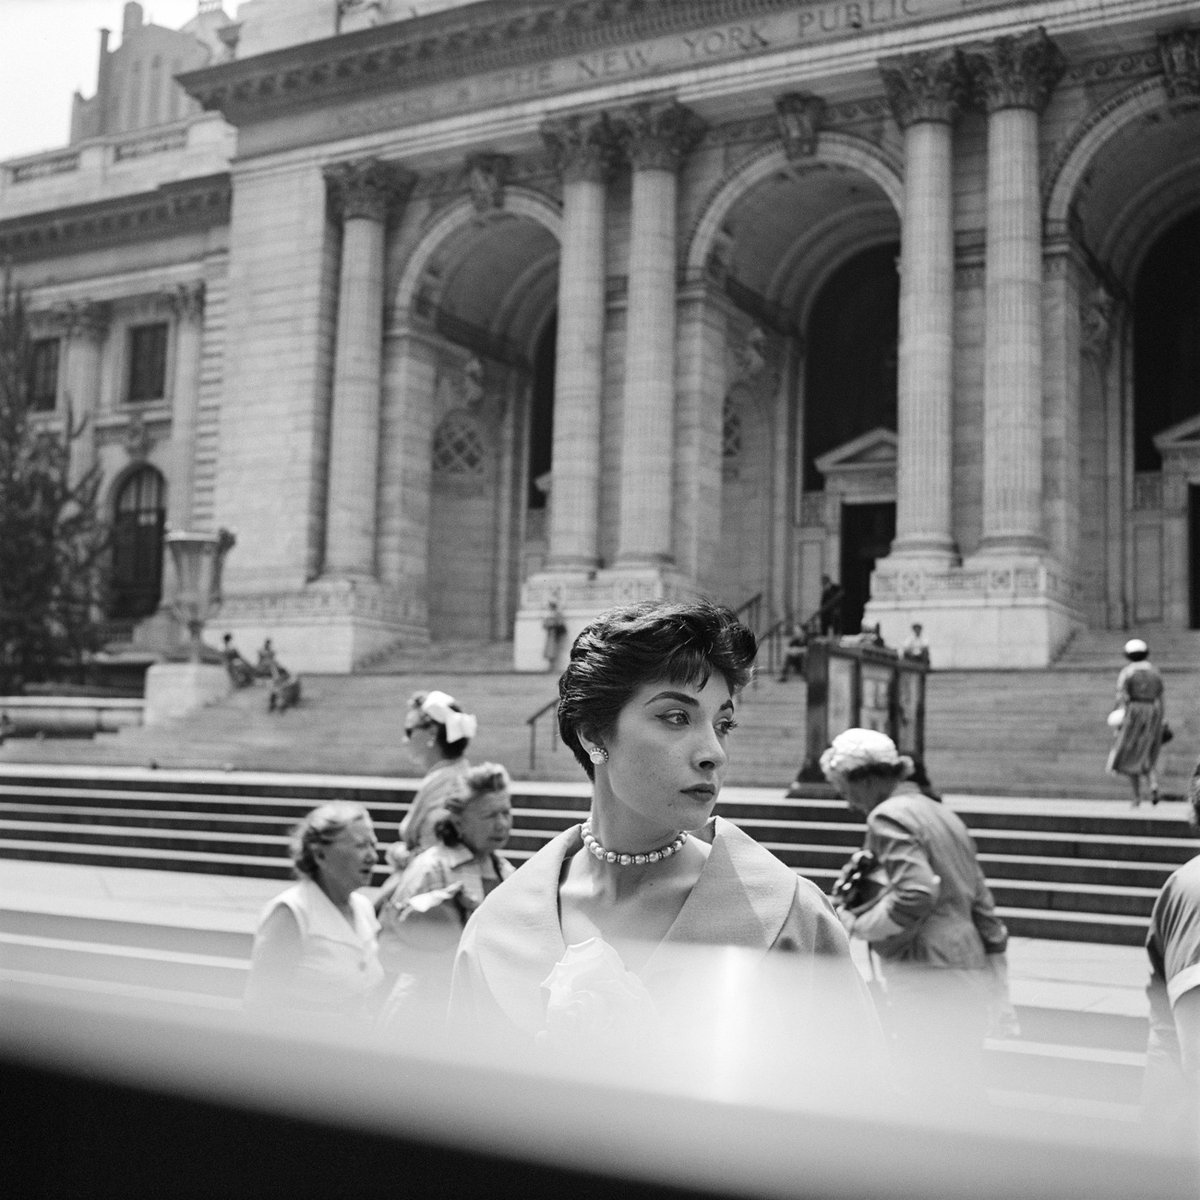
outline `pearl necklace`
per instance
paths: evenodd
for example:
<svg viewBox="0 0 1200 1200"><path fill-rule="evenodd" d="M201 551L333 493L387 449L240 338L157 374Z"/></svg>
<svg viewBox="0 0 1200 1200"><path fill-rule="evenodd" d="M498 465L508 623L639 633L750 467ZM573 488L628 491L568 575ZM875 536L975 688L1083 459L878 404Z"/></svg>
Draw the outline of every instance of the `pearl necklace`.
<svg viewBox="0 0 1200 1200"><path fill-rule="evenodd" d="M621 866L653 864L670 858L682 848L689 835L687 831L680 832L674 841L656 850L637 854L620 853L606 849L594 838L589 820L582 825L582 838L585 848L598 860Z"/></svg>

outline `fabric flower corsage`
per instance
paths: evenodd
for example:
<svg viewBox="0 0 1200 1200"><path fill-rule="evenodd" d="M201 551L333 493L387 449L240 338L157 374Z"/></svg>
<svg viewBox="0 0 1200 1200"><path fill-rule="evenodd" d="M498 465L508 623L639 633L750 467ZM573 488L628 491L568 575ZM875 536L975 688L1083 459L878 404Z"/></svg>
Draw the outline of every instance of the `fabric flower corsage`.
<svg viewBox="0 0 1200 1200"><path fill-rule="evenodd" d="M656 1037L659 1015L655 1002L643 981L625 967L617 951L598 936L570 946L541 985L549 992L545 1028L538 1036L538 1044L575 1051L582 1049L598 1054L629 1051L645 1040Z"/></svg>

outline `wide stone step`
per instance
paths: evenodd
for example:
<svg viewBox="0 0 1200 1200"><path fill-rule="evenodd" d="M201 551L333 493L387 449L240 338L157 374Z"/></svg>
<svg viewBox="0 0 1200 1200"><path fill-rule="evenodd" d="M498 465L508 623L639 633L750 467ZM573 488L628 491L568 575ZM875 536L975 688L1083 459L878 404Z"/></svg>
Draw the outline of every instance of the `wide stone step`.
<svg viewBox="0 0 1200 1200"><path fill-rule="evenodd" d="M231 957L100 943L57 937L0 932L0 962L5 972L61 976L141 989L170 990L235 998L243 995L249 957Z"/></svg>
<svg viewBox="0 0 1200 1200"><path fill-rule="evenodd" d="M1117 945L1141 946L1145 943L1148 921L1140 917L1111 913L1049 911L1033 908L1020 908L997 904L997 911L1008 929L1011 936L1074 942L1090 942Z"/></svg>

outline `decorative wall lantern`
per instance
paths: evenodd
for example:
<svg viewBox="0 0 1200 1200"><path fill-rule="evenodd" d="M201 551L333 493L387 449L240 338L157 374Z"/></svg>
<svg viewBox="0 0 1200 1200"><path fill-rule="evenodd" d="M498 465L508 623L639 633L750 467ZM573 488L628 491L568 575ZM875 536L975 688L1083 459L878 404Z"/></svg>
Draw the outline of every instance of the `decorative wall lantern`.
<svg viewBox="0 0 1200 1200"><path fill-rule="evenodd" d="M223 528L215 532L172 532L167 534L165 540L170 550L176 573L176 591L170 606L172 612L186 625L190 635L189 660L195 664L203 661L202 631L207 620L217 612L221 604L221 577L225 556L236 540L231 532Z"/></svg>

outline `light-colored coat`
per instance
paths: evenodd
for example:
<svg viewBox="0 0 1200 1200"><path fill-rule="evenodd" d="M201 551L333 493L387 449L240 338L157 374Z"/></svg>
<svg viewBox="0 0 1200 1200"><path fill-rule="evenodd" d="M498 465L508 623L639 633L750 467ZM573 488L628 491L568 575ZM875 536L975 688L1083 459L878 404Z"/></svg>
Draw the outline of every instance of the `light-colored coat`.
<svg viewBox="0 0 1200 1200"><path fill-rule="evenodd" d="M711 851L697 881L666 936L637 973L656 1000L686 1004L690 1021L723 993L730 956L695 953L695 947L738 947L740 979L746 980L745 961L757 964L761 978L766 958L788 957L791 969L783 995L787 1029L812 1031L822 1020L866 1044L877 1045L879 1029L870 998L849 954L849 942L829 903L814 884L802 878L730 822L715 817L696 835L711 844ZM456 960L450 1011L455 1027L491 1030L500 1037L536 1039L546 1024L547 991L541 986L567 952L559 916L559 886L565 860L582 849L580 826L573 826L546 845L490 897L467 925ZM744 989L754 1013L755 986Z"/></svg>

